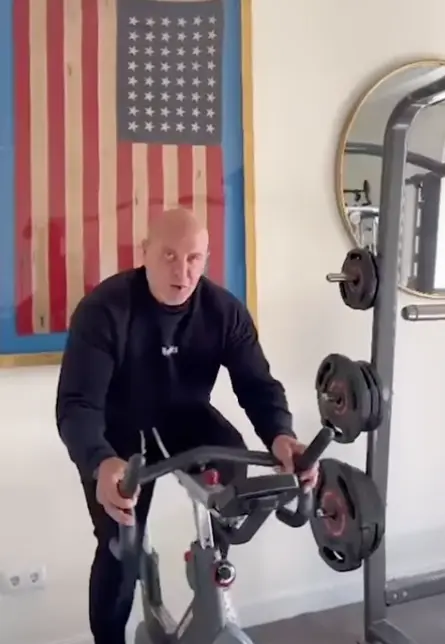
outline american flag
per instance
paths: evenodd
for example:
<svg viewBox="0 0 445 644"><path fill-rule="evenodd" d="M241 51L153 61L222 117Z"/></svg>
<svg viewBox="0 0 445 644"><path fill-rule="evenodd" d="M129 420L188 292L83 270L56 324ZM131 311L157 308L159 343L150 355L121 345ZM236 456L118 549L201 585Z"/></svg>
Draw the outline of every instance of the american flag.
<svg viewBox="0 0 445 644"><path fill-rule="evenodd" d="M222 0L188 1L152 0L15 0L13 17L15 118L15 273L16 331L18 336L64 332L73 309L82 296L107 276L140 263L140 243L148 233L150 220L164 208L178 204L192 208L208 222L211 248L209 274L218 283L224 283L226 243L227 172L224 168L223 123L223 72L226 7ZM242 133L240 123L234 123L234 134ZM232 173L242 172L242 158L238 167L231 168Z"/></svg>
<svg viewBox="0 0 445 644"><path fill-rule="evenodd" d="M135 142L200 145L219 145L221 141L221 94L223 17L221 3L207 2L197 4L183 3L177 4L154 2L148 16L145 3L134 1L119 2L118 53L119 69L118 94L122 99L119 106L119 133L121 138Z"/></svg>

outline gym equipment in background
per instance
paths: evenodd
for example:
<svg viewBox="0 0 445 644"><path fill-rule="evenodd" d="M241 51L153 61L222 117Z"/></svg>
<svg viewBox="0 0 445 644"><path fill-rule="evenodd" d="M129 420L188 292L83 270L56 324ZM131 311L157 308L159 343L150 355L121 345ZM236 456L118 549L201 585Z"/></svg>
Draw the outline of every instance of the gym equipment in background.
<svg viewBox="0 0 445 644"><path fill-rule="evenodd" d="M405 228L410 231L404 240L402 232L398 250L399 258L399 279L409 290L439 296L445 296L445 283L437 278L438 264L444 247L436 242L440 232L441 202L441 191L442 181L445 176L445 164L416 153L407 152L407 163L414 162L423 169L434 167L434 171L413 174L404 180L405 190L404 210ZM372 254L376 252L379 218L379 207L358 205L345 207L356 230L360 248L367 248ZM383 155L383 146L361 143L347 143L345 150L345 155L366 154L378 156Z"/></svg>
<svg viewBox="0 0 445 644"><path fill-rule="evenodd" d="M381 421L376 431L367 433L367 455L366 474L378 491L385 510L387 499L388 473L391 425L392 393L393 389L396 323L398 296L400 233L405 193L405 165L411 160L406 158L408 132L414 120L423 109L445 102L445 79L443 69L441 78L433 83L419 87L397 102L386 124L382 154L383 162L380 200L376 263L378 267L378 289L372 312L373 316L371 364L379 379L381 395ZM374 527L373 533L380 544L372 555L364 560L364 624L365 642L375 644L416 644L388 619L388 607L445 593L445 570L416 576L409 579L393 580L388 584L386 578L386 558L385 535L380 533L381 526ZM445 304L429 305L408 305L401 310L402 318L408 321L445 320ZM341 468L327 466L327 482L319 487L329 489L332 478L339 484L340 480L347 481L349 474L343 473L335 478L335 471ZM321 514L327 513L327 520L334 511L327 502L328 496L324 503L320 500ZM319 532L321 524L314 523L313 528L315 537L320 540ZM350 565L353 566L355 553L348 550ZM360 501L354 507L363 513L363 506ZM339 545L334 540L330 548L335 552ZM334 531L332 521L330 535ZM370 499L373 493L369 490Z"/></svg>
<svg viewBox="0 0 445 644"><path fill-rule="evenodd" d="M337 151L335 174L335 186L338 209L343 223L354 247L367 248L376 255L382 199L382 162L386 124L399 99L420 87L427 85L429 79L442 79L445 75L445 59L424 59L414 61L390 70L364 91L352 108L342 129ZM428 298L445 298L445 190L444 186L445 168L445 128L443 120L443 107L433 104L420 112L410 127L409 139L405 151L405 169L403 181L403 204L398 248L398 285L404 291Z"/></svg>
<svg viewBox="0 0 445 644"><path fill-rule="evenodd" d="M366 248L354 248L348 252L342 266L341 273L329 273L326 277L327 281L331 283L337 282L339 285L340 293L343 301L349 308L357 310L367 310L373 307L376 299L379 285L378 267L374 253L370 250Z"/></svg>
<svg viewBox="0 0 445 644"><path fill-rule="evenodd" d="M339 572L346 572L358 569L379 547L385 531L385 512L381 498L372 479L360 470L346 463L333 459L325 459L320 462L320 482L317 488L314 502L315 512L309 523L322 560L332 569Z"/></svg>
<svg viewBox="0 0 445 644"><path fill-rule="evenodd" d="M354 207L359 206L367 207L372 205L371 196L371 187L369 181L365 179L361 188L343 189L343 194L346 195L350 194L354 195Z"/></svg>
<svg viewBox="0 0 445 644"><path fill-rule="evenodd" d="M207 469L210 463L226 461L276 468L278 462L270 453L218 447L201 447L169 458L157 432L155 437L166 459L145 468L143 455L135 455L130 459L124 479L119 487L122 496L131 498L138 487L172 472L192 500L197 537L185 554L185 570L188 583L194 594L193 599L179 624L175 622L163 603L159 572L158 555L147 539L143 548L136 527L119 526L119 542L110 544L113 554L122 561L127 583L133 583L138 576L141 581L144 621L138 625L134 644L166 644L174 642L184 644L252 644L251 640L232 619L227 609L226 594L235 580L236 571L214 539L214 529L226 545L249 542L273 512L278 520L291 527L302 527L313 516L313 494L304 492L295 475L277 474L247 478L225 487L219 484L216 471ZM303 455L296 460L296 471L301 472L312 466L319 458L333 439L333 430L324 426L316 436ZM185 472L196 465L203 471L198 475L190 475ZM290 509L289 504L299 498L296 510Z"/></svg>
<svg viewBox="0 0 445 644"><path fill-rule="evenodd" d="M401 309L401 315L404 320L413 322L420 321L430 321L445 320L445 304L432 304L430 305L407 305Z"/></svg>
<svg viewBox="0 0 445 644"><path fill-rule="evenodd" d="M371 477L358 469L338 460L326 459L320 462L320 477L314 498L314 512L310 522L313 535L321 558L332 569L340 573L358 569L378 548L385 532L385 508L377 488ZM353 443L362 432L374 432L382 421L382 394L379 378L371 363L364 361L354 361L341 354L330 354L322 362L318 370L315 383L319 410L322 424L334 429L334 440L340 443Z"/></svg>
<svg viewBox="0 0 445 644"><path fill-rule="evenodd" d="M316 376L316 384L317 398L322 424L330 426L336 429L335 440L340 443L353 443L361 433L374 431L380 425L382 408L381 389L378 376L371 364L365 361L354 361L345 356L338 354L331 354L322 361Z"/></svg>

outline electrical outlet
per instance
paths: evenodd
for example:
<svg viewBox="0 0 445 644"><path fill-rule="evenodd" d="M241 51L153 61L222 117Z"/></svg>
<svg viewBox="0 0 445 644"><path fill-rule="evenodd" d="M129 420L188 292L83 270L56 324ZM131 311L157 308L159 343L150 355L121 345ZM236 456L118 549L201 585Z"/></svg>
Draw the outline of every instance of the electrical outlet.
<svg viewBox="0 0 445 644"><path fill-rule="evenodd" d="M15 571L0 571L0 594L5 595L10 595L22 593L34 590L40 590L46 588L47 574L46 567L43 565L39 565L19 572Z"/></svg>

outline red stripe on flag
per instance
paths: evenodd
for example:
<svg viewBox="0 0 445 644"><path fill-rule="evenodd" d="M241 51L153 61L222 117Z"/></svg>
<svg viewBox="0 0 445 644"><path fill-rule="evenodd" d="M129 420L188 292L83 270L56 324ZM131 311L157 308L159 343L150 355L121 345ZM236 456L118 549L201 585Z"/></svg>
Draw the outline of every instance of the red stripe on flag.
<svg viewBox="0 0 445 644"><path fill-rule="evenodd" d="M58 0L47 0L47 44L48 124L48 217L49 289L49 326L51 332L63 332L66 328L67 286L66 261L65 196L65 123L64 110L65 106L64 95L64 13L63 4Z"/></svg>
<svg viewBox="0 0 445 644"><path fill-rule="evenodd" d="M30 146L31 113L30 106L30 52L29 29L30 14L29 5L30 0L15 0L13 8L14 72L15 88L15 101L14 105L15 123L15 248L16 255L15 266L15 286L17 334L22 335L28 335L33 333L33 294L31 261L32 257L32 224Z"/></svg>
<svg viewBox="0 0 445 644"><path fill-rule="evenodd" d="M82 100L83 122L83 236L84 284L85 292L90 292L100 279L99 224L99 183L100 179L99 168L99 115L98 92L98 35L99 31L98 18L98 8L96 0L82 0L82 65L83 85Z"/></svg>
<svg viewBox="0 0 445 644"><path fill-rule="evenodd" d="M188 209L192 208L193 204L193 195L194 191L193 178L194 174L193 161L193 147L190 145L180 145L178 149L178 197L179 205Z"/></svg>
<svg viewBox="0 0 445 644"><path fill-rule="evenodd" d="M133 235L132 231L133 211L133 183L132 160L132 144L128 142L119 142L117 148L117 207L118 269L120 271L128 269L133 266Z"/></svg>
<svg viewBox="0 0 445 644"><path fill-rule="evenodd" d="M207 222L209 234L209 247L210 251L208 277L220 285L224 285L225 279L224 259L225 257L225 210L224 185L223 152L221 147L217 146L208 146L206 151L207 167L206 171L207 181Z"/></svg>
<svg viewBox="0 0 445 644"><path fill-rule="evenodd" d="M163 146L156 144L149 144L147 153L148 157L147 164L148 198L148 214L149 220L157 216L162 212L164 205L164 189L163 156Z"/></svg>

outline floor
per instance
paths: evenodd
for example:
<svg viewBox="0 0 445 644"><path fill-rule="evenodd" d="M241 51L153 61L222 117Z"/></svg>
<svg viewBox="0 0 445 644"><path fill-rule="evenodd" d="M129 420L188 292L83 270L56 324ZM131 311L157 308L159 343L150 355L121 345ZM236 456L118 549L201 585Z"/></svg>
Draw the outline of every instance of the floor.
<svg viewBox="0 0 445 644"><path fill-rule="evenodd" d="M317 613L301 615L293 619L257 627L249 629L249 634L255 644L363 644L363 630L362 605L357 604ZM444 596L440 596L391 608L389 616L391 621L417 644L445 644L445 600Z"/></svg>

